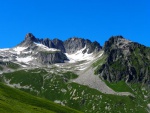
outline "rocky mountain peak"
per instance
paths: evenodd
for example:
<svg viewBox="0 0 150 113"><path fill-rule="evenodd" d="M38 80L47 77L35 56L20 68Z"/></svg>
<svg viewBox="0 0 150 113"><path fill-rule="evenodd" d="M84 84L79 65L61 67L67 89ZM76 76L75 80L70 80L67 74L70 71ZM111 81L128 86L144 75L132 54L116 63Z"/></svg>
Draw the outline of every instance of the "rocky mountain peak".
<svg viewBox="0 0 150 113"><path fill-rule="evenodd" d="M91 42L90 40L76 37L71 37L73 38L70 38L64 42L64 46L66 50L67 53L75 53L75 52L84 48L86 49L82 52L84 53L87 52L88 54L93 52L97 51L97 52L102 48L99 43L96 43L96 46L95 43L96 42Z"/></svg>
<svg viewBox="0 0 150 113"><path fill-rule="evenodd" d="M104 51L107 52L108 52L113 49L124 49L128 47L131 42L132 41L130 41L126 39L121 36L112 36L109 40L105 42L104 47Z"/></svg>
<svg viewBox="0 0 150 113"><path fill-rule="evenodd" d="M20 44L18 45L20 46L27 47L31 46L30 47L34 44L34 42L42 44L48 47L48 48L52 48L59 49L60 51L64 53L68 53L71 54L71 53L75 53L80 50L84 48L85 48L83 52L84 53L88 52L86 53L90 54L91 53L100 51L102 48L99 43L95 41L96 42L91 42L90 40L81 38L75 37L70 38L65 41L60 40L56 38L52 40L48 39L50 38L40 39L36 38L32 33L28 33L27 35L26 33L25 40Z"/></svg>
<svg viewBox="0 0 150 113"><path fill-rule="evenodd" d="M19 46L27 47L31 46L34 42L38 42L40 40L36 38L35 37L32 33L27 33L25 37L25 40L18 45Z"/></svg>
<svg viewBox="0 0 150 113"><path fill-rule="evenodd" d="M52 40L52 41L55 46L55 48L61 50L64 54L66 52L63 42L63 41L56 38Z"/></svg>
<svg viewBox="0 0 150 113"><path fill-rule="evenodd" d="M74 53L79 50L80 50L85 47L85 43L84 39L79 38L75 37L71 37L73 38L69 38L68 40L64 41L64 46L66 50L67 53Z"/></svg>
<svg viewBox="0 0 150 113"><path fill-rule="evenodd" d="M28 41L35 41L36 40L35 36L31 33L27 33L25 37L25 40Z"/></svg>

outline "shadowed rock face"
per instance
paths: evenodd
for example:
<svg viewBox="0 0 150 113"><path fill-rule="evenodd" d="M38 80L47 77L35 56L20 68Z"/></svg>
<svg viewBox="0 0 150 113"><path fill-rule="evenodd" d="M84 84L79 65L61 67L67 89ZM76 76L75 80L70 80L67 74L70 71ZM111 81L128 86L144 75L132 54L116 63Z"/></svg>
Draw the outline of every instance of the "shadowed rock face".
<svg viewBox="0 0 150 113"><path fill-rule="evenodd" d="M71 38L65 41L64 44L65 49L67 53L74 53L78 51L79 50L83 49L85 46L85 50L83 51L84 53L87 52L89 54L93 52L97 52L101 50L102 48L99 43L95 41L96 42L91 42L90 40L79 38L73 37L75 38Z"/></svg>
<svg viewBox="0 0 150 113"><path fill-rule="evenodd" d="M47 38L45 39L40 40L40 44L41 43L46 46L50 48L55 48L55 46L51 40Z"/></svg>
<svg viewBox="0 0 150 113"><path fill-rule="evenodd" d="M25 40L28 41L35 41L36 39L33 35L32 33L28 33L27 35L26 33Z"/></svg>
<svg viewBox="0 0 150 113"><path fill-rule="evenodd" d="M66 61L67 59L66 55L61 52L52 52L54 53L50 52L40 52L35 56L37 57L37 61L42 64L49 64L60 63L64 63L65 59Z"/></svg>
<svg viewBox="0 0 150 113"><path fill-rule="evenodd" d="M19 46L23 47L27 47L26 51L27 50L35 51L32 53L38 52L38 54L34 55L39 60L37 61L43 64L45 64L60 63L65 62L63 61L68 59L64 53L69 53L71 54L77 52L77 51L82 49L83 51L83 53L91 53L100 51L102 48L98 42L91 42L90 40L74 37L69 39L65 41L64 42L58 39L55 39L51 40L47 38L43 39L39 39L35 37L32 33L28 33L25 37L25 39ZM53 52L43 52L42 54L41 49L34 43L39 43L44 45L50 48L54 48L59 50L61 51ZM83 49L84 47L84 51Z"/></svg>
<svg viewBox="0 0 150 113"><path fill-rule="evenodd" d="M79 38L71 38L69 39L64 42L64 46L66 51L66 53L74 53L79 50L80 50L85 47L85 41L83 39Z"/></svg>
<svg viewBox="0 0 150 113"><path fill-rule="evenodd" d="M105 63L98 69L98 74L104 78L105 80L112 81L116 81L123 80L129 82L137 82L148 83L150 80L150 48L144 46L137 43L132 42L125 39L121 36L115 36L117 37L112 37L105 43L104 48L105 55L107 56Z"/></svg>
<svg viewBox="0 0 150 113"><path fill-rule="evenodd" d="M52 41L55 46L55 48L61 50L64 54L66 51L63 43L64 42L58 39L53 39Z"/></svg>
<svg viewBox="0 0 150 113"><path fill-rule="evenodd" d="M99 43L95 41L96 42L92 42L89 40L75 37L71 38L67 39L69 40L64 41L64 42L58 39L55 39L51 40L47 38L45 39L41 39L35 38L35 36L31 33L29 33L25 36L25 40L19 45L22 46L32 46L33 42L41 43L42 44L50 48L55 48L61 50L61 52L66 53L73 53L77 52L77 51L82 49L85 48L85 51L84 49L83 53L87 52L89 54L93 52L97 52L101 50L102 48Z"/></svg>
<svg viewBox="0 0 150 113"><path fill-rule="evenodd" d="M32 33L28 33L27 35L26 33L25 40L20 44L18 45L21 46L26 47L34 45L33 44L33 42L38 42L38 39L36 38L35 37Z"/></svg>

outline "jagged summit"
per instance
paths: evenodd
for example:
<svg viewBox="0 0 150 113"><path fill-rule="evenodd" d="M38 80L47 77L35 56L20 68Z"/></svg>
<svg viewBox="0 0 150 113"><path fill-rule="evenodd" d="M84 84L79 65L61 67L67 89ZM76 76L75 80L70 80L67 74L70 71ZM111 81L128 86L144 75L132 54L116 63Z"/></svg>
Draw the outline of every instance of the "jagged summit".
<svg viewBox="0 0 150 113"><path fill-rule="evenodd" d="M41 65L39 64L47 65L45 64L63 63L67 60L68 61L76 61L89 60L89 58L93 58L102 48L98 42L91 42L90 40L78 38L71 38L65 41L64 41L57 39L50 40L49 38L41 39L35 37L32 33L27 33L29 34L26 34L25 38L20 44L15 47L8 50L7 49L7 53L5 57L3 55L2 60L6 60L13 59L12 61L22 62L28 65L29 64L36 64ZM1 53L0 55L2 55L5 53ZM78 56L79 58L74 58Z"/></svg>
<svg viewBox="0 0 150 113"><path fill-rule="evenodd" d="M68 53L70 54L75 53L80 50L84 48L86 49L82 52L85 53L91 54L89 53L91 53L100 51L102 48L99 43L95 41L96 42L91 42L90 40L76 37L69 38L69 39L64 41L57 39L50 40L49 38L41 39L36 38L32 33L28 33L27 35L26 33L25 40L20 44L19 45L19 46L26 47L30 47L34 45L34 43L38 43L43 44L43 45L48 47L49 48L53 48L58 49L62 52L64 53Z"/></svg>
<svg viewBox="0 0 150 113"><path fill-rule="evenodd" d="M25 37L24 41L20 45L13 48L7 49L0 49L0 77L2 82L13 87L29 92L29 93L44 97L53 101L60 104L71 107L76 106L84 112L116 112L114 111L123 112L140 112L144 113L143 110L147 110L146 105L150 106L150 92L149 88L150 84L150 48L134 42L129 41L121 36L113 36L106 42L103 49L97 41L91 42L90 40L81 38L73 37L68 39L64 41L57 39L48 39L50 38L40 39L36 38L32 33L28 33ZM96 77L94 73L98 75ZM121 108L119 110L115 108ZM38 110L37 108L34 110Z"/></svg>
<svg viewBox="0 0 150 113"><path fill-rule="evenodd" d="M71 38L67 39L69 40L64 41L64 47L66 48L66 52L69 53L73 53L85 47L84 53L87 52L88 54L93 52L97 52L101 50L102 48L99 43L95 41L96 42L91 42L90 40L81 38L73 37Z"/></svg>
<svg viewBox="0 0 150 113"><path fill-rule="evenodd" d="M110 50L115 49L126 49L128 47L131 42L132 41L130 41L126 39L122 36L112 36L109 40L105 42L104 47L104 51L106 52L110 52Z"/></svg>
<svg viewBox="0 0 150 113"><path fill-rule="evenodd" d="M36 40L35 36L31 33L27 33L25 37L25 40L29 40L34 41Z"/></svg>
<svg viewBox="0 0 150 113"><path fill-rule="evenodd" d="M31 33L27 33L23 42L22 42L17 46L27 47L32 46L34 42L38 42L38 39Z"/></svg>
<svg viewBox="0 0 150 113"><path fill-rule="evenodd" d="M122 36L113 36L107 41L106 41L104 46L108 46L115 45L119 47L120 46L123 44L127 44L131 42L132 41L130 41L126 39Z"/></svg>
<svg viewBox="0 0 150 113"><path fill-rule="evenodd" d="M146 85L149 81L150 67L149 69L150 63L150 57L149 59L150 53L150 49L145 46L142 45L135 42L132 42L126 39L121 36L114 36L116 37L112 37L107 41L106 41L103 50L104 48L104 52L107 57L105 60L106 62L99 68L97 72L106 80L113 82L116 81L123 80L127 82L139 82L146 83Z"/></svg>

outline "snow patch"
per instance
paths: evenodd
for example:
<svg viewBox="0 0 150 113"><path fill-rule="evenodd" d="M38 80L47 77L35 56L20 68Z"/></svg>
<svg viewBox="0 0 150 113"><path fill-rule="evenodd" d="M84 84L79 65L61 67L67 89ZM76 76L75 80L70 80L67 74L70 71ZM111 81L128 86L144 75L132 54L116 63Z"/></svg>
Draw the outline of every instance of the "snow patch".
<svg viewBox="0 0 150 113"><path fill-rule="evenodd" d="M81 67L76 68L79 70L83 70L87 69L87 67L83 67L85 68Z"/></svg>
<svg viewBox="0 0 150 113"><path fill-rule="evenodd" d="M0 51L6 51L10 49L8 48L2 48L4 49L0 49Z"/></svg>
<svg viewBox="0 0 150 113"><path fill-rule="evenodd" d="M27 49L27 47L19 47L19 46L12 49L16 52L18 53L16 54L20 54L23 50Z"/></svg>
<svg viewBox="0 0 150 113"><path fill-rule="evenodd" d="M24 65L20 65L25 68L28 66Z"/></svg>
<svg viewBox="0 0 150 113"><path fill-rule="evenodd" d="M36 43L33 44L37 44L35 45L47 51L61 51L59 50L54 48L50 48L42 44Z"/></svg>
<svg viewBox="0 0 150 113"><path fill-rule="evenodd" d="M22 53L27 54L31 54L33 52L31 51L25 51Z"/></svg>
<svg viewBox="0 0 150 113"><path fill-rule="evenodd" d="M55 66L60 67L60 65L59 64L55 64Z"/></svg>
<svg viewBox="0 0 150 113"><path fill-rule="evenodd" d="M68 58L69 59L69 63L74 63L78 61L88 60L89 61L93 60L93 53L89 54L87 52L83 54L83 50L87 49L86 48L86 45L84 48L80 50L73 54L71 54L65 53L65 54Z"/></svg>
<svg viewBox="0 0 150 113"><path fill-rule="evenodd" d="M30 61L34 59L32 56L27 56L29 57L23 57L21 58L17 57L17 61L20 62L28 63Z"/></svg>

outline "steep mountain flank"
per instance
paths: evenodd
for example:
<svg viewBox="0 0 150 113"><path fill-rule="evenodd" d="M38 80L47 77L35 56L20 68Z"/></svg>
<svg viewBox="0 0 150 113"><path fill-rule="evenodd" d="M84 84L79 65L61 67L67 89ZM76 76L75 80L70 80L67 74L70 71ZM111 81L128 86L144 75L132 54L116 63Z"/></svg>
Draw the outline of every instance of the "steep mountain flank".
<svg viewBox="0 0 150 113"><path fill-rule="evenodd" d="M65 59L67 61L68 59L66 55L63 53L72 54L73 54L82 49L84 49L81 54L88 54L95 53L99 52L102 48L99 43L95 41L96 42L91 42L90 40L79 38L74 37L69 39L65 41L64 42L58 39L55 39L51 40L47 38L43 39L35 38L35 37L32 33L29 33L25 36L25 40L20 44L16 47L23 47L25 52L25 55L21 50L20 55L20 56L27 57L29 55L35 58L34 61L42 64L49 64L60 63L64 63ZM31 51L28 55L26 53L30 51Z"/></svg>
<svg viewBox="0 0 150 113"><path fill-rule="evenodd" d="M94 52L94 51L97 52L101 50L102 48L99 43L95 41L93 42L89 41L91 40L80 38L74 37L70 38L67 40L63 41L55 38L56 39L51 40L48 38L43 39L35 38L35 37L32 33L29 33L25 36L25 40L20 44L18 45L21 46L29 46L33 45L34 42L37 43L43 44L44 45L48 47L48 48L52 48L59 49L61 52L66 53L74 53L78 51L79 50L80 50L86 46L86 50L84 52L88 51L87 52L88 54Z"/></svg>
<svg viewBox="0 0 150 113"><path fill-rule="evenodd" d="M82 48L86 47L86 50L85 48L84 53L88 52L87 53L89 54L93 52L97 52L101 50L102 48L99 43L95 41L96 42L91 42L90 40L86 39L79 38L73 37L74 38L70 38L64 42L64 46L67 53L73 53L77 52L77 51L82 49Z"/></svg>
<svg viewBox="0 0 150 113"><path fill-rule="evenodd" d="M146 47L145 46L125 39L121 36L115 36L117 37L112 37L107 41L106 42L103 49L104 49L104 53L106 57L104 63L96 69L96 74L98 74L104 79L112 82L117 81L123 80L129 82L138 82L142 83L147 84L150 82L150 48Z"/></svg>
<svg viewBox="0 0 150 113"><path fill-rule="evenodd" d="M64 63L65 60L69 60L68 59L64 53L63 55L63 53L58 51L54 52L45 52L41 51L36 54L37 60L38 61L40 62L38 63L45 64L49 64L60 63Z"/></svg>

